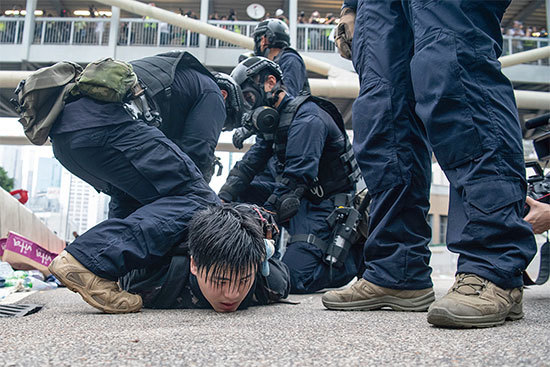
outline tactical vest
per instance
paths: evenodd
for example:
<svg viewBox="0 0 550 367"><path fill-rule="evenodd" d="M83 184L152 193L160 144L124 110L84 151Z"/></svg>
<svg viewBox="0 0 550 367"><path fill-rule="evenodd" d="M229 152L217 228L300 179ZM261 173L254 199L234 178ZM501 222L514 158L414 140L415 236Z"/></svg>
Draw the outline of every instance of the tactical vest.
<svg viewBox="0 0 550 367"><path fill-rule="evenodd" d="M337 152L323 151L319 162L318 173L313 186L309 188L309 192L305 196L309 199L314 202L326 199L336 193L342 192L353 189L355 184L361 178L361 173L353 152L353 150L346 133L343 119L336 106L328 100L310 95L300 95L287 103L280 115L279 125L275 133L274 146L274 150L279 162L284 163L286 159L286 150L289 128L293 121L298 109L307 101L313 102L329 114L344 136L345 144L341 151Z"/></svg>
<svg viewBox="0 0 550 367"><path fill-rule="evenodd" d="M174 80L175 74L178 69L188 68L192 68L208 76L215 82L215 79L208 69L201 64L193 55L187 52L172 51L166 53L144 58L130 62L139 79L146 87L146 92L148 99L155 103L154 109L159 111L164 121L168 120L170 113L170 108L171 86Z"/></svg>
<svg viewBox="0 0 550 367"><path fill-rule="evenodd" d="M278 64L279 64L279 60L282 54L286 52L289 52L294 54L300 57L301 60L301 55L294 49L290 47L286 47L282 49L282 50L277 56L274 60ZM311 93L307 75L306 73L306 78L304 83L300 91L300 94L307 94Z"/></svg>

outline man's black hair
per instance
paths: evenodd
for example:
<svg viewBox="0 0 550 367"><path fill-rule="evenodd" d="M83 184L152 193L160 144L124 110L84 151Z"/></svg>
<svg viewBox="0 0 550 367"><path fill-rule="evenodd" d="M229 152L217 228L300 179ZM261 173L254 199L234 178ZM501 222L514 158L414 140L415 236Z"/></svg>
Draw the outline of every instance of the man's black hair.
<svg viewBox="0 0 550 367"><path fill-rule="evenodd" d="M223 276L228 277L230 285L239 285L236 276L246 275L246 272L255 272L266 255L263 232L259 216L246 205L223 204L222 206L212 206L195 214L190 224L189 231L189 251L200 273L204 272L206 278L214 282L216 278Z"/></svg>

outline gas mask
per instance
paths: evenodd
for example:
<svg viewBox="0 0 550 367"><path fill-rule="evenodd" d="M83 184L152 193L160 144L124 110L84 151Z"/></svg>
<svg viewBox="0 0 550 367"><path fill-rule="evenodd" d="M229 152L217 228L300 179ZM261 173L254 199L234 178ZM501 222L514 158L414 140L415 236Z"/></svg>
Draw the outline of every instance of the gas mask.
<svg viewBox="0 0 550 367"><path fill-rule="evenodd" d="M243 126L252 131L255 131L264 134L273 134L278 126L279 120L279 114L276 109L266 106L261 106L251 111L246 112L243 114L243 118L242 122Z"/></svg>
<svg viewBox="0 0 550 367"><path fill-rule="evenodd" d="M271 134L275 132L279 122L279 114L276 109L272 107L278 99L279 94L282 90L279 81L275 86L272 91L268 92L258 86L263 86L263 82L258 84L248 83L242 88L244 100L244 104L246 111L243 115L242 126L252 131L267 134Z"/></svg>

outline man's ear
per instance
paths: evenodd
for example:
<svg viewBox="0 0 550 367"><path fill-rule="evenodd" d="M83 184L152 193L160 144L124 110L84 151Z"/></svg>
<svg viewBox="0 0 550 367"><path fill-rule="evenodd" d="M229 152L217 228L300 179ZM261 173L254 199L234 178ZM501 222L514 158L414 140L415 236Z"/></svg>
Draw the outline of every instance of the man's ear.
<svg viewBox="0 0 550 367"><path fill-rule="evenodd" d="M276 77L272 75L268 75L265 80L264 86L265 86L267 92L271 91L275 86L277 82L277 81Z"/></svg>
<svg viewBox="0 0 550 367"><path fill-rule="evenodd" d="M198 272L198 268L195 262L193 257L191 255L190 260L190 270L193 275L197 276Z"/></svg>
<svg viewBox="0 0 550 367"><path fill-rule="evenodd" d="M227 99L228 93L226 90L221 89L221 93L224 99L224 101Z"/></svg>

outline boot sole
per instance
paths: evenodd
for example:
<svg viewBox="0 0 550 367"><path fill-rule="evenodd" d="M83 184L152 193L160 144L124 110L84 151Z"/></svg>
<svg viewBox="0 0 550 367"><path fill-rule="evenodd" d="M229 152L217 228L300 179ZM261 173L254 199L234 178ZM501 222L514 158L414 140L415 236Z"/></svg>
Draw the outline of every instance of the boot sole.
<svg viewBox="0 0 550 367"><path fill-rule="evenodd" d="M520 306L518 305L510 310L508 314L477 316L466 316L456 315L443 308L432 308L429 312L427 318L428 323L438 327L455 328L484 328L502 325L506 320L513 321L521 319L524 315Z"/></svg>
<svg viewBox="0 0 550 367"><path fill-rule="evenodd" d="M395 311L422 312L426 312L435 299L434 292L432 291L420 297L407 299L391 296L384 296L373 299L348 302L334 302L322 300L323 305L328 309L332 310L353 311L364 311L377 310L386 307L388 307Z"/></svg>
<svg viewBox="0 0 550 367"><path fill-rule="evenodd" d="M141 308L134 310L125 311L108 308L102 305L85 292L83 287L76 283L75 283L61 275L55 270L55 258L47 269L62 283L71 291L80 295L84 301L93 307L105 313L112 314L117 314L132 313L139 312Z"/></svg>

